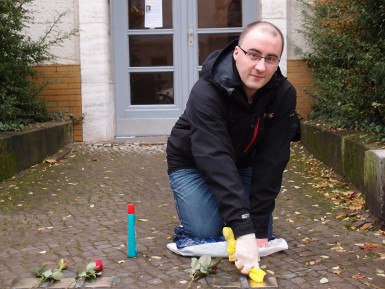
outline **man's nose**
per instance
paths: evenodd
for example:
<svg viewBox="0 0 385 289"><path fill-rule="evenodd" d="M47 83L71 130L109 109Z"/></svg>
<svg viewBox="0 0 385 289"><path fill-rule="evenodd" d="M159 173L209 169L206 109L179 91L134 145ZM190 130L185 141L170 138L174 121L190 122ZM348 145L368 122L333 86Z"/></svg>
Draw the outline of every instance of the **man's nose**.
<svg viewBox="0 0 385 289"><path fill-rule="evenodd" d="M256 62L255 67L256 70L261 71L265 71L266 69L265 59L263 58L260 59L260 60Z"/></svg>

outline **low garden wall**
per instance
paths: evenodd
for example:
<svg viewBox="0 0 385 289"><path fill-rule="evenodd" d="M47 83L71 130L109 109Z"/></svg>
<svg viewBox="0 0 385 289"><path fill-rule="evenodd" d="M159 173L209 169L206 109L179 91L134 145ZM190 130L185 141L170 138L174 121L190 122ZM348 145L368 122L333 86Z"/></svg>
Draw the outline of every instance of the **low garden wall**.
<svg viewBox="0 0 385 289"><path fill-rule="evenodd" d="M33 125L20 132L0 132L0 181L4 180L11 177L21 171L44 160L48 156L53 155L58 152L61 148L73 141L73 125L71 121L53 121L51 122L41 123Z"/></svg>
<svg viewBox="0 0 385 289"><path fill-rule="evenodd" d="M376 218L382 227L385 227L385 148L377 144L365 144L360 140L356 134L348 131L334 132L329 130L325 130L320 126L315 123L308 121L304 121L301 125L301 140L303 144L309 151L315 157L344 177L364 194L367 208L372 216Z"/></svg>

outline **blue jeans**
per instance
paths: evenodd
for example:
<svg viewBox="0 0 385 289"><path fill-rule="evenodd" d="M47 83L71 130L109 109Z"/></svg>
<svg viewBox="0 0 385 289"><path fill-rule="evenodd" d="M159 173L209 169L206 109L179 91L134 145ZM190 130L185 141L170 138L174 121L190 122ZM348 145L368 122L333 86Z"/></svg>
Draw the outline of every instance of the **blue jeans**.
<svg viewBox="0 0 385 289"><path fill-rule="evenodd" d="M224 221L219 212L218 205L214 196L203 178L197 169L180 169L172 172L169 176L171 190L173 191L176 209L182 226L187 234L193 237L205 238L214 237L222 236L222 229L225 225ZM239 170L245 194L249 195L251 188L251 167ZM272 238L272 217L270 216L268 232L268 238Z"/></svg>

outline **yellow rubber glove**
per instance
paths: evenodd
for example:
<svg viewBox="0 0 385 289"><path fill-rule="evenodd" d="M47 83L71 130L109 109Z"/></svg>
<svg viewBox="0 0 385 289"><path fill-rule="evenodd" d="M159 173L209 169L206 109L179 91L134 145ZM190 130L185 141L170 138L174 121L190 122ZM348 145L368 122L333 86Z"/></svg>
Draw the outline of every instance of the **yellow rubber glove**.
<svg viewBox="0 0 385 289"><path fill-rule="evenodd" d="M228 249L227 249L229 256L229 261L234 263L235 259L233 255L235 252L236 246L236 242L232 229L229 227L224 227L223 230L223 234L228 244ZM248 276L254 281L259 283L263 282L264 276L267 274L260 268L252 268L249 273Z"/></svg>
<svg viewBox="0 0 385 289"><path fill-rule="evenodd" d="M227 253L228 251L229 257L229 261L234 263L235 259L232 255L235 253L236 247L236 242L232 229L229 227L224 227L223 230L223 234L227 242L228 246Z"/></svg>

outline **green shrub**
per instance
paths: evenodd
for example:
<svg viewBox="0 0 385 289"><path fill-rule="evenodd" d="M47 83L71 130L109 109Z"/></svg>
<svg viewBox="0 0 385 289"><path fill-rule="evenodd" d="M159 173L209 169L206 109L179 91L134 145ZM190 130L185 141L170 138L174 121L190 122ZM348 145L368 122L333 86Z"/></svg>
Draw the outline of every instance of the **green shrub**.
<svg viewBox="0 0 385 289"><path fill-rule="evenodd" d="M28 36L23 33L28 24L33 23L33 19L26 7L34 0L0 0L0 131L13 130L18 130L28 123L44 121L49 120L49 115L43 102L37 95L44 86L44 84L37 84L32 80L35 74L34 65L53 58L53 54L50 54L49 49L52 45L56 45L75 34L76 30L65 33L57 34L51 37L55 26L65 13L58 15L57 19L54 19L52 24L39 39L33 40Z"/></svg>
<svg viewBox="0 0 385 289"><path fill-rule="evenodd" d="M361 130L378 133L381 139L385 140L385 4L383 0L314 0L311 5L302 0L307 7L305 14L305 23L302 31L312 48L311 52L304 54L308 64L315 78L313 91L314 100L312 118L319 119L336 127Z"/></svg>

